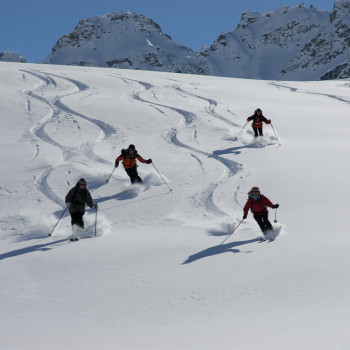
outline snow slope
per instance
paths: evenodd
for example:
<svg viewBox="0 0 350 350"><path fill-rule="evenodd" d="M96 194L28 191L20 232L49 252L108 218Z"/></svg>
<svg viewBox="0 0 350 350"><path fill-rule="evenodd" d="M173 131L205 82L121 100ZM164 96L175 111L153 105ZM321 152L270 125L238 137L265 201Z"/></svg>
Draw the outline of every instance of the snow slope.
<svg viewBox="0 0 350 350"><path fill-rule="evenodd" d="M1 171L1 245L0 334L2 349L233 349L348 349L350 344L349 259L349 224L347 191L349 164L349 81L301 82L260 81L124 70L10 63L0 63ZM93 197L99 204L95 238L95 211L88 209L85 218L87 231L77 244L66 241L71 232L69 217L65 213L55 229L52 237L48 237L64 210L64 197L81 176L86 178ZM280 206L275 226L278 237L273 243L259 243L259 230L251 214L224 243L220 245L240 222L248 191L254 185L259 185L263 193ZM139 171L145 185L132 187L121 166L113 174L109 183L105 182L121 149L133 142L142 156L153 159L154 165L140 164ZM278 140L270 126L265 126L265 136L256 142L249 126L234 140L256 107L262 108L266 117L271 118ZM270 210L271 222L276 211ZM171 192L156 170L160 172Z"/></svg>

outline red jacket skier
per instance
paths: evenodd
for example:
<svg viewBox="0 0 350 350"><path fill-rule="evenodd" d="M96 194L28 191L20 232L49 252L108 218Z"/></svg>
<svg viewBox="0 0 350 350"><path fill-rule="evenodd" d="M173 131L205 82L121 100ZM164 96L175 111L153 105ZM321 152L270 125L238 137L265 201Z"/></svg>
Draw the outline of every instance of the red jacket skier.
<svg viewBox="0 0 350 350"><path fill-rule="evenodd" d="M263 233L264 233L268 230L272 230L273 229L272 225L268 219L268 212L267 207L273 208L277 208L280 206L277 204L273 204L268 198L261 194L258 187L253 187L248 194L248 199L245 205L243 210L244 212L243 219L246 219L248 214L249 208L252 212L254 217Z"/></svg>

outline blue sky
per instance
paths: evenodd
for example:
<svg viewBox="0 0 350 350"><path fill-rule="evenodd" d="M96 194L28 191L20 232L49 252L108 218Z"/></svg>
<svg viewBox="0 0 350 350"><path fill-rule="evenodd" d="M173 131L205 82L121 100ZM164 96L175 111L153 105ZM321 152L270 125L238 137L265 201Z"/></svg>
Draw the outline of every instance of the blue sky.
<svg viewBox="0 0 350 350"><path fill-rule="evenodd" d="M22 54L30 62L40 62L50 53L53 46L61 36L72 31L81 18L86 18L98 15L102 15L121 10L136 12L151 18L161 26L163 32L171 36L173 40L197 51L204 45L209 46L221 32L233 31L241 19L241 14L245 11L255 11L263 13L285 6L296 6L303 2L296 0L246 0L242 1L236 0L157 0L1 0L0 15L0 51L9 50ZM321 10L331 11L335 0L316 0L314 1L304 1L305 7L312 5Z"/></svg>

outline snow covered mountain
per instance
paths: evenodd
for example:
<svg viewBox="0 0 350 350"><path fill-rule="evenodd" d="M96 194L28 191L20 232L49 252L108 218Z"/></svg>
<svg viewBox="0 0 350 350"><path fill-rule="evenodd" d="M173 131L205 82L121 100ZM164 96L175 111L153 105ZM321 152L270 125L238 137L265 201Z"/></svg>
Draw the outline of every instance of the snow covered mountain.
<svg viewBox="0 0 350 350"><path fill-rule="evenodd" d="M107 67L139 69L200 74L231 77L284 80L312 80L346 78L350 76L349 60L350 52L350 2L345 0L336 0L332 12L318 10L312 6L306 8L302 5L291 7L285 7L263 14L255 12L245 12L235 30L227 33L221 33L209 48L196 53L189 48L173 42L168 35L163 34L159 25L150 19L136 13L120 12L81 20L73 31L59 39L44 63Z"/></svg>
<svg viewBox="0 0 350 350"><path fill-rule="evenodd" d="M52 50L51 54L45 59L43 63L90 66L124 68L189 73L200 74L204 72L200 62L191 49L172 41L171 37L163 33L160 27L151 19L135 13L121 11L115 13L81 20L75 29L70 33L60 38Z"/></svg>
<svg viewBox="0 0 350 350"><path fill-rule="evenodd" d="M295 7L284 7L268 13L263 14L252 12L244 13L238 26L233 32L222 33L204 54L208 57L210 74L235 77L265 79L300 80L311 80L344 78L349 76L350 36L350 16L349 12L350 1L337 0L331 13L318 10L314 7L306 8L302 5Z"/></svg>
<svg viewBox="0 0 350 350"><path fill-rule="evenodd" d="M19 54L9 50L5 50L0 53L0 61L5 62L15 62L26 63L27 61L24 57Z"/></svg>

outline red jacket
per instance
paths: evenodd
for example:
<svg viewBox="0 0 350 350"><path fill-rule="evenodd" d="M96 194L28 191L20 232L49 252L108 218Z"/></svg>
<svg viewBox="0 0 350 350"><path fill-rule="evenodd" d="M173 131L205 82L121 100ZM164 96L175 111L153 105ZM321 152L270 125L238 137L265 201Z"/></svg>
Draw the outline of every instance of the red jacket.
<svg viewBox="0 0 350 350"><path fill-rule="evenodd" d="M268 207L273 208L273 204L268 198L261 194L260 195L257 199L250 197L249 197L244 207L244 215L248 215L249 208L250 210L251 208L253 215L261 213L268 206Z"/></svg>

